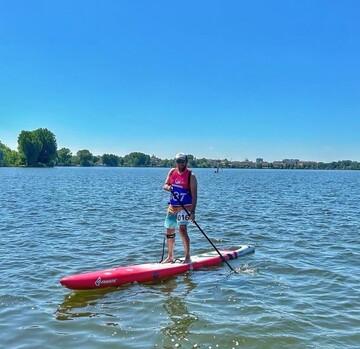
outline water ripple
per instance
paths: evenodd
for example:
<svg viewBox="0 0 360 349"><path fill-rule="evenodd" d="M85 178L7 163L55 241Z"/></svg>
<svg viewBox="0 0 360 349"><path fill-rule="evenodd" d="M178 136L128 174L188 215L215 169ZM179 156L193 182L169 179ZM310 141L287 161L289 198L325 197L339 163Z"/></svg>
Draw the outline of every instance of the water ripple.
<svg viewBox="0 0 360 349"><path fill-rule="evenodd" d="M1 272L0 307L2 344L12 348L64 347L95 348L249 348L357 348L360 341L360 279L358 271L360 250L358 239L360 231L360 173L343 171L283 171L225 170L216 175L212 170L196 170L199 186L198 222L217 247L229 247L243 243L256 245L256 253L230 263L239 273L231 273L225 265L174 277L155 284L123 286L117 289L74 293L61 287L58 281L64 275L134 263L158 261L161 255L164 232L163 221L168 194L161 190L168 169L92 168L13 169L0 168L0 236ZM200 253L213 249L195 226L189 226L193 253ZM176 252L182 254L181 242L177 237Z"/></svg>

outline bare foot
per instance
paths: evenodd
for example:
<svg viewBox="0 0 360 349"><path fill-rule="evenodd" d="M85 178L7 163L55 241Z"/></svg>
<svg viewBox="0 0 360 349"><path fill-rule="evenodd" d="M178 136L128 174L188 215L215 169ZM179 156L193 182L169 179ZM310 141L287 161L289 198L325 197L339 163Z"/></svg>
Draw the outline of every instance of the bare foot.
<svg viewBox="0 0 360 349"><path fill-rule="evenodd" d="M190 257L186 258L182 261L183 264L187 264L192 262Z"/></svg>
<svg viewBox="0 0 360 349"><path fill-rule="evenodd" d="M161 262L161 264L170 263L174 262L173 261L173 258L168 258L170 257L167 258Z"/></svg>

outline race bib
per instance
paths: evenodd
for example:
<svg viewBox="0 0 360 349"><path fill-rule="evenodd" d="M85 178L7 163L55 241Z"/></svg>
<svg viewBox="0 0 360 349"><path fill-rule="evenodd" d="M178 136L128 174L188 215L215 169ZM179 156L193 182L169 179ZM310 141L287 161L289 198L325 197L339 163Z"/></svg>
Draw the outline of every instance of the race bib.
<svg viewBox="0 0 360 349"><path fill-rule="evenodd" d="M185 210L182 210L177 213L177 221L180 222L190 221L189 220L190 217L187 214Z"/></svg>

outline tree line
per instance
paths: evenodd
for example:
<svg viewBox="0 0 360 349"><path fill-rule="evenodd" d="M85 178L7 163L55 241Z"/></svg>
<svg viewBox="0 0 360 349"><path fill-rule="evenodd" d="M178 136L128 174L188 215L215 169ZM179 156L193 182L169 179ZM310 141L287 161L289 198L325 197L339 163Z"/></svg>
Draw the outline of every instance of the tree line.
<svg viewBox="0 0 360 349"><path fill-rule="evenodd" d="M35 167L74 166L102 166L117 167L121 166L126 167L174 167L175 163L174 159L160 159L154 155L150 156L140 152L133 152L122 157L114 154L93 155L89 150L85 149L80 150L74 155L70 149L64 147L58 149L55 135L49 130L45 128L40 128L33 131L21 131L18 137L18 150L12 150L0 141L0 167L20 166ZM360 170L360 162L345 160L329 163L288 159L272 162L265 162L261 159L257 159L255 163L246 159L243 161L232 161L225 159L207 159L205 158L197 159L192 155L188 155L189 161L189 167L196 168L247 168L262 169L266 168L283 169L313 169L336 170Z"/></svg>

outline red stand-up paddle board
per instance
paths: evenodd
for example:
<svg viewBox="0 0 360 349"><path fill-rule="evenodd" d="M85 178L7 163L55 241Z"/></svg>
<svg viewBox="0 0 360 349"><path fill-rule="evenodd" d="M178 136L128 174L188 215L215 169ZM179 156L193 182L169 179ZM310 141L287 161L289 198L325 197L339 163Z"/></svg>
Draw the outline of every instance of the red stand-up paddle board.
<svg viewBox="0 0 360 349"><path fill-rule="evenodd" d="M65 277L60 280L62 285L70 289L79 290L94 289L119 286L125 284L149 282L159 280L170 276L187 272L187 271L217 265L222 263L222 259L217 252L213 251L195 256L191 256L191 263L182 263L181 259L173 263L168 263L164 264L158 263L152 263L129 266L125 266L101 271L89 272ZM246 245L242 245L230 250L221 250L220 252L226 260L236 259L240 256L254 252L256 248Z"/></svg>

